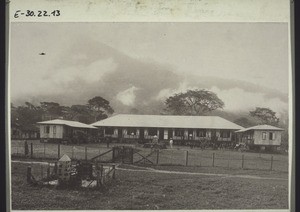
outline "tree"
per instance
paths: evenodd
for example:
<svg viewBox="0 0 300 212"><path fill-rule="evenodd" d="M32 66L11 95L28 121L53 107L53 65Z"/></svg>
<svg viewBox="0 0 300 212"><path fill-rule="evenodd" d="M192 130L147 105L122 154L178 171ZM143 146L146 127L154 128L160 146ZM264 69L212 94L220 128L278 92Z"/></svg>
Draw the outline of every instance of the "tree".
<svg viewBox="0 0 300 212"><path fill-rule="evenodd" d="M50 119L61 118L63 115L62 110L62 106L59 105L61 104L54 102L40 102L41 108L44 112L44 118L42 119Z"/></svg>
<svg viewBox="0 0 300 212"><path fill-rule="evenodd" d="M93 122L93 116L91 115L91 111L87 105L72 105L68 114L68 119L71 120L78 121L84 123L89 124Z"/></svg>
<svg viewBox="0 0 300 212"><path fill-rule="evenodd" d="M219 108L223 108L224 107L224 103L221 99L220 100L216 94L210 91L203 89L199 90L197 89L195 90L190 90L186 91L188 92L175 94L166 99L165 103L166 107L165 109L171 113L175 115L202 115L217 109Z"/></svg>
<svg viewBox="0 0 300 212"><path fill-rule="evenodd" d="M279 118L276 116L276 112L275 112L268 108L256 107L256 109L252 111L249 111L250 115L251 116L258 120L260 124L266 124L273 125L277 126L279 122Z"/></svg>
<svg viewBox="0 0 300 212"><path fill-rule="evenodd" d="M89 100L88 101L88 105L87 105L90 109L94 118L94 121L96 121L104 119L108 117L108 115L110 115L114 113L114 111L112 107L110 106L110 102L107 100L99 96L97 96Z"/></svg>
<svg viewBox="0 0 300 212"><path fill-rule="evenodd" d="M43 112L40 107L34 105L28 102L25 102L25 106L21 106L15 107L11 105L12 114L11 112L11 125L12 127L16 127L21 130L28 131L33 131L37 130L36 125L36 123L42 120L42 116Z"/></svg>

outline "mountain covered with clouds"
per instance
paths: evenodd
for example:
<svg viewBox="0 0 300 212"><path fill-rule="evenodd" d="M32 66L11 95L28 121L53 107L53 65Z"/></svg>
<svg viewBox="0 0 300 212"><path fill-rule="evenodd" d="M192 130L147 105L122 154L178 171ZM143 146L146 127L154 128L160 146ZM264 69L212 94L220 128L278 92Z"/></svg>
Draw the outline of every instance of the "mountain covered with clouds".
<svg viewBox="0 0 300 212"><path fill-rule="evenodd" d="M274 110L281 113L287 110L287 105L288 99L287 94L261 86L241 80L233 80L216 77L203 76L178 73L173 70L172 66L158 63L150 60L132 58L114 48L99 42L88 40L76 39L76 45L65 44L65 50L60 53L53 62L48 71L44 72L38 84L42 85L38 92L32 92L22 96L12 97L12 102L19 105L25 101L29 101L36 103L43 101L54 101L63 105L82 104L86 103L88 99L99 95L109 100L117 113L130 113L134 107L139 113L148 114L157 114L161 112L166 98L175 93L179 92L183 92L189 89L207 89L215 92L225 103L224 110L228 112L240 112L247 111L256 107L269 107Z"/></svg>

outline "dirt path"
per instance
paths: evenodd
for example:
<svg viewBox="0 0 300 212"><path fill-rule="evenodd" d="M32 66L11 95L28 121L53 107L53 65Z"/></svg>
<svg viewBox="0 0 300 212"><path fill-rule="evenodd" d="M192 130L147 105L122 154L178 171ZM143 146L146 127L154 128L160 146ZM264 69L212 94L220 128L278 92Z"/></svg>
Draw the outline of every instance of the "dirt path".
<svg viewBox="0 0 300 212"><path fill-rule="evenodd" d="M115 167L119 170L127 171L146 172L150 172L166 174L175 174L190 175L209 176L214 176L228 178L242 178L249 179L268 180L281 180L286 181L289 179L281 178L276 178L264 177L249 175L239 175L221 174L209 173L193 172L175 171L160 170L147 167L141 167L132 165L126 165L135 168L140 168L138 169L130 169Z"/></svg>
<svg viewBox="0 0 300 212"><path fill-rule="evenodd" d="M116 165L116 169L118 170L134 172L148 172L166 174L175 174L186 175L210 176L214 176L226 178L242 178L247 179L266 180L281 180L286 181L289 179L281 178L276 178L264 177L249 175L241 175L221 174L210 173L192 172L174 171L160 170L147 167L141 167L127 164L127 166L135 168L136 169L125 168L121 168ZM28 161L17 161L15 160L10 162L15 163L34 164L48 164L48 162Z"/></svg>

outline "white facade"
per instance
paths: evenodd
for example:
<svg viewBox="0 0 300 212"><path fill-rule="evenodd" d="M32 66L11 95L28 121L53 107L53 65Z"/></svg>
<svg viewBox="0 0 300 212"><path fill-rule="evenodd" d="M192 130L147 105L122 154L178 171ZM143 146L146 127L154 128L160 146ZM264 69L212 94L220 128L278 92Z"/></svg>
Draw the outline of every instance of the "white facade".
<svg viewBox="0 0 300 212"><path fill-rule="evenodd" d="M40 125L40 138L56 138L61 139L63 138L64 128L62 125Z"/></svg>
<svg viewBox="0 0 300 212"><path fill-rule="evenodd" d="M254 145L261 145L272 146L281 145L281 131L271 131L266 130L264 131L254 131L253 140L254 138ZM270 135L271 134L273 135Z"/></svg>

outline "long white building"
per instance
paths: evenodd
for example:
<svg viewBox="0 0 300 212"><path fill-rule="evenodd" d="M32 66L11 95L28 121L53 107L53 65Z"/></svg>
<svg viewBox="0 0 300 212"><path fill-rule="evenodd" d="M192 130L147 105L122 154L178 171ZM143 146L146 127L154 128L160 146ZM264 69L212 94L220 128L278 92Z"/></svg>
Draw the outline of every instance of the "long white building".
<svg viewBox="0 0 300 212"><path fill-rule="evenodd" d="M158 115L139 115L119 114L103 120L96 122L90 125L97 127L103 131L104 136L109 136L120 139L125 138L145 140L143 139L153 139L154 136L158 136L159 140L167 140L171 138L174 140L185 140L198 141L202 140L223 141L230 141L234 140L234 132L243 129L241 126L217 116L180 116Z"/></svg>

